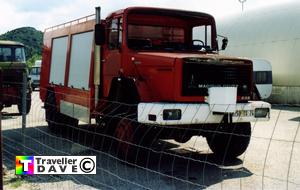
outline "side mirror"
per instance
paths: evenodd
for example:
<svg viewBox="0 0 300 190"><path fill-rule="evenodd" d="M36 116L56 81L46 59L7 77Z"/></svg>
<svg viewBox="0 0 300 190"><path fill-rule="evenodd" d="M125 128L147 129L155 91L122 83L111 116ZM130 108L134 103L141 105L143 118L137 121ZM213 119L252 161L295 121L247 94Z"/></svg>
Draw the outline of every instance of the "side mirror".
<svg viewBox="0 0 300 190"><path fill-rule="evenodd" d="M221 50L225 50L228 44L228 38L225 36L224 36L217 34L217 37L219 37L223 38L222 41ZM217 39L217 46L218 52L220 50L219 47L220 47L218 43L218 38Z"/></svg>
<svg viewBox="0 0 300 190"><path fill-rule="evenodd" d="M228 44L228 38L224 38L222 41L222 45L221 50L225 50Z"/></svg>
<svg viewBox="0 0 300 190"><path fill-rule="evenodd" d="M94 35L95 39L95 44L98 45L103 45L105 42L105 26L102 24L96 24L95 27L95 33L94 31L95 37Z"/></svg>

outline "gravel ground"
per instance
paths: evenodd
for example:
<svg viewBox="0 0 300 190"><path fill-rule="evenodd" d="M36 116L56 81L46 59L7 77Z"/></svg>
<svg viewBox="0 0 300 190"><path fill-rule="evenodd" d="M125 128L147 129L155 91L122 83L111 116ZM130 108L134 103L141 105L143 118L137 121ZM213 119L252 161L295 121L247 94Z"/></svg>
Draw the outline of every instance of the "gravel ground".
<svg viewBox="0 0 300 190"><path fill-rule="evenodd" d="M58 135L50 133L44 120L44 111L36 91L33 96L32 110L27 117L27 124L24 139L22 135L20 116L3 116L2 127L3 133L5 176L5 189L202 189L206 188L211 189L300 189L300 134L299 130L300 118L300 108L279 106L273 106L271 114L272 119L268 122L252 123L252 137L246 153L231 161L224 161L215 157L209 149L204 138L196 136L186 143L180 144L172 140L155 142L150 150L142 150L137 157L138 162L134 166L123 162L116 157L115 146L110 143L104 143L99 135L95 135L95 125L90 126L81 124L79 129L66 128ZM18 176L14 175L15 155L97 155L97 175L50 175ZM16 107L4 109L4 112L11 113L16 112Z"/></svg>

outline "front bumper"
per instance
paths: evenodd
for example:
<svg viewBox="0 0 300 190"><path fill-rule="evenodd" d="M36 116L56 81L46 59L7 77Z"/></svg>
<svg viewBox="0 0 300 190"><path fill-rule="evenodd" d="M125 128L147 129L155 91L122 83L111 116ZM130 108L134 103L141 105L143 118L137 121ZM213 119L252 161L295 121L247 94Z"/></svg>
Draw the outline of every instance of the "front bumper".
<svg viewBox="0 0 300 190"><path fill-rule="evenodd" d="M221 112L216 112L212 105L205 103L200 104L182 103L142 103L138 104L138 122L146 124L171 125L178 125L201 124L209 124L220 123L223 119L224 115L227 114L232 116L232 122L236 123L239 122L244 122L267 121L270 119L270 115L271 105L268 103L260 101L252 101L247 103L237 103L234 105L228 105L228 109L226 109ZM177 117L165 118L165 113L171 110L174 110ZM224 107L224 104L221 106Z"/></svg>

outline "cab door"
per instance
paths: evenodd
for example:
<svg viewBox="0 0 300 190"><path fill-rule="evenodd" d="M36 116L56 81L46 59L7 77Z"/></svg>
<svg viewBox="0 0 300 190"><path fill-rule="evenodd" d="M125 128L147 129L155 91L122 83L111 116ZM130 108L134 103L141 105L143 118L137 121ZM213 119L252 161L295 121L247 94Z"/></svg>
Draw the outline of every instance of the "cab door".
<svg viewBox="0 0 300 190"><path fill-rule="evenodd" d="M108 37L106 47L103 52L104 57L103 62L103 80L104 86L103 93L105 97L107 97L109 93L111 82L113 78L118 76L119 74L120 69L121 65L121 56L122 34L122 18L120 17L116 17L108 21L107 27Z"/></svg>

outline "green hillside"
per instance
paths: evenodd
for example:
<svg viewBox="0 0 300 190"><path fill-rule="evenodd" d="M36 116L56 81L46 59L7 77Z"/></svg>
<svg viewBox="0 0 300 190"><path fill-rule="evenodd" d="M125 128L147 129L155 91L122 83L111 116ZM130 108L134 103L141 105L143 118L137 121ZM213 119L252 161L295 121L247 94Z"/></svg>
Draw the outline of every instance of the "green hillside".
<svg viewBox="0 0 300 190"><path fill-rule="evenodd" d="M23 27L5 33L5 34L0 35L0 40L8 40L17 41L23 43L25 46L26 57L29 62L31 58L36 59L34 58L39 58L41 57L43 33L40 31L39 31L32 27Z"/></svg>

